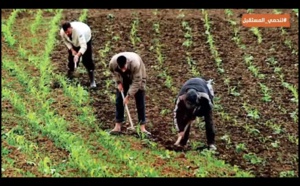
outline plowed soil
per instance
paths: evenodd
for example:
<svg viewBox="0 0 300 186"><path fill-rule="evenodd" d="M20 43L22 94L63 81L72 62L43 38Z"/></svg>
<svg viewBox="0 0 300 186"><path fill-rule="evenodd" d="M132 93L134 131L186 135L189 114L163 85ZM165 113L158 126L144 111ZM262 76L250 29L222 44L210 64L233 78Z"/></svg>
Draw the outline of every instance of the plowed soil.
<svg viewBox="0 0 300 186"><path fill-rule="evenodd" d="M103 60L107 65L114 54L125 51L134 51L140 54L145 63L148 76L147 82L146 105L147 128L152 134L153 140L169 149L173 149L173 144L177 138L174 132L173 117L174 102L177 92L185 81L192 77L186 60L187 50L195 62L196 68L204 79L212 78L215 82L214 86L216 97L220 98L219 104L222 105L223 110L238 122L233 124L233 119L224 119L221 111L215 111L213 120L216 128L216 142L219 158L231 164L239 166L246 170L251 170L257 176L279 176L280 172L293 169L298 175L298 145L289 141L287 135L294 135L298 140L298 125L290 118L290 113L298 109L298 104L290 101L293 95L290 91L282 86L280 79L274 72L274 68L266 64L266 59L273 56L277 59L278 65L282 70L286 82L294 85L298 88L298 55L294 55L291 50L284 43L286 38L290 39L298 52L298 19L295 14L291 14L291 28L285 28L287 33L284 37L279 29L260 28L263 40L259 46L257 39L249 29L241 26L239 34L242 42L246 45L247 50L240 49L232 39L234 35L233 29L226 20L224 10L209 10L208 12L211 23L211 31L217 49L221 57L225 74L219 74L214 59L211 54L205 33L204 18L200 10L159 10L156 16L152 10L89 10L87 22L91 27L93 34L93 56L96 67L96 81L98 88L90 91L88 75L81 63L76 76L80 84L86 87L92 97L96 115L99 122L103 122L102 129L107 130L114 128L115 104L109 99L109 94L115 94L114 86L106 87L106 81L112 79L110 75L103 73L108 70L100 61ZM67 74L67 50L61 41L56 47L52 57L55 64L57 73ZM254 57L253 64L259 68L265 76L264 80L254 77L245 63L243 57L246 53ZM205 129L196 124L191 129L190 141L206 143ZM184 35L185 31L182 26L182 21L187 21L192 30L192 36L193 45L187 48L182 45L185 40ZM163 65L158 71L156 67L158 63L154 39L159 37L162 46L161 51L164 58ZM259 83L263 83L271 89L272 102L262 102ZM136 34L141 40L134 46L129 38L133 20L137 17L139 21ZM247 117L247 112L242 108L244 102L259 111L260 117L257 121ZM69 10L64 12L64 20L76 20L80 16L81 10ZM165 79L159 76L164 69L171 78L176 92L165 86ZM273 130L266 126L267 120L279 125L286 131L273 135ZM250 152L263 159L260 163L251 162L246 160L244 155ZM130 100L129 107L134 123L138 123L134 100ZM229 86L236 86L240 95L236 97L230 94L228 86L223 82L230 78ZM110 48L104 59L100 57L99 50L103 50L108 40ZM247 10L234 10L234 19L239 21L240 17ZM241 153L236 152L236 145L245 143L247 149ZM160 24L160 35L155 34L153 26L156 22ZM250 133L244 128L248 125L254 127L259 133ZM255 10L255 13L270 13L272 10ZM278 140L279 146L275 148L271 144ZM280 112L279 105L286 109L286 113ZM224 141L224 135L228 135L231 141ZM183 19L177 16L184 12ZM290 13L292 10L282 10ZM119 35L119 40L113 37ZM272 46L275 50L270 50ZM193 150L190 146L189 150Z"/></svg>

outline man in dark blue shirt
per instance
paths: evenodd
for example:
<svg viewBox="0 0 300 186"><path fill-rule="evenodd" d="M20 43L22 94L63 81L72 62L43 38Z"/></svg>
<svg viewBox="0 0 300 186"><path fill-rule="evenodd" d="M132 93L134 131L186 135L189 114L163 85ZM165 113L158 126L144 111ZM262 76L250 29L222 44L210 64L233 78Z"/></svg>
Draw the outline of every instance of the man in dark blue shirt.
<svg viewBox="0 0 300 186"><path fill-rule="evenodd" d="M192 122L198 117L204 117L205 121L205 125L207 142L208 148L211 150L216 150L215 143L215 132L212 117L213 102L214 92L212 86L212 80L207 81L201 78L192 78L185 82L180 91L177 97L175 105L174 114L174 123L176 128L178 132L178 138L175 144L177 146L185 146L189 138L190 127Z"/></svg>

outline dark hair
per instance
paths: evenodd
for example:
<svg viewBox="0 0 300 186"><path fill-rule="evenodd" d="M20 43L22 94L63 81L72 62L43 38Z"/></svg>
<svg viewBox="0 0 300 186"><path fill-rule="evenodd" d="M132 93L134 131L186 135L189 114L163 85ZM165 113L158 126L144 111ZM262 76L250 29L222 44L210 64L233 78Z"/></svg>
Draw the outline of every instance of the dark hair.
<svg viewBox="0 0 300 186"><path fill-rule="evenodd" d="M190 90L189 88L186 94L186 100L190 102L195 104L197 101L197 91L196 90L191 88Z"/></svg>
<svg viewBox="0 0 300 186"><path fill-rule="evenodd" d="M71 27L71 26L70 22L64 22L62 25L63 30L66 31L67 31L67 29Z"/></svg>
<svg viewBox="0 0 300 186"><path fill-rule="evenodd" d="M124 56L119 56L117 59L117 61L119 68L123 68L125 66L126 62L126 57Z"/></svg>

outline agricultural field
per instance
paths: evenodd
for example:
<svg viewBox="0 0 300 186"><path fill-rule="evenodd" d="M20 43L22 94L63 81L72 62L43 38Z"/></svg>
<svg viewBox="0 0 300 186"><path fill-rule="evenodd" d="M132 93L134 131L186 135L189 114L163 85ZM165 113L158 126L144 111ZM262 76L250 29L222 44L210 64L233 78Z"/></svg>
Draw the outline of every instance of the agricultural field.
<svg viewBox="0 0 300 186"><path fill-rule="evenodd" d="M1 68L2 80L1 171L2 177L298 177L298 87L298 9L187 9L109 9L19 9L9 10L2 9L2 44L2 59ZM129 133L119 136L111 136L106 132L114 127L115 107L115 88L108 66L110 58L115 54L124 51L135 51L141 55L145 63L148 76L147 82L146 105L147 128L152 134L151 139ZM206 143L204 122L200 117L192 127L189 145L184 149L176 149L173 145L177 137L173 122L173 112L176 96L183 83L191 77L201 77L214 80L215 102L213 117L216 130L216 152L201 149ZM67 20L80 20L90 25L93 36L93 56L96 67L96 76L97 90L90 89L88 75L82 64L77 68L75 81L67 81L67 50L59 36L60 23ZM241 16L245 13L289 13L291 17L291 28L247 28L241 25ZM137 117L134 100L131 100L128 106L135 125L137 125ZM124 130L130 124L126 123Z"/></svg>

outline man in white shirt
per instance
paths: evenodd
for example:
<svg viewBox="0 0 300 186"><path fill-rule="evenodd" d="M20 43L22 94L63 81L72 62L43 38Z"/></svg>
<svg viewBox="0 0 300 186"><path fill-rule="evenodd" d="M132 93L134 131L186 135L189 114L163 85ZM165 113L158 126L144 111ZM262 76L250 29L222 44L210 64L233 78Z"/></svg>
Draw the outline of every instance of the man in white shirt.
<svg viewBox="0 0 300 186"><path fill-rule="evenodd" d="M92 38L91 31L90 27L86 24L82 22L79 22L75 21L73 22L66 22L62 24L60 32L60 35L64 43L68 49L69 56L68 59L69 63L68 64L69 71L68 69L68 77L72 80L75 69L79 66L80 57L82 56L82 62L88 72L90 80L90 87L92 88L96 87L96 85L94 75L95 65L92 58Z"/></svg>

